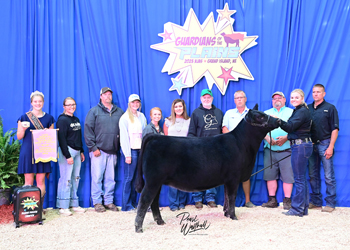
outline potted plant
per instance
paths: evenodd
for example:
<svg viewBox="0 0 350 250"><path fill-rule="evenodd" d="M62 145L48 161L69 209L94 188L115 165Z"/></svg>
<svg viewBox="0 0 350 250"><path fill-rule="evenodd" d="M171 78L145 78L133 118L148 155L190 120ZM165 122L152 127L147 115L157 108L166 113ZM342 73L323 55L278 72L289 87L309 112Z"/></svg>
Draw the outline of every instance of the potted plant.
<svg viewBox="0 0 350 250"><path fill-rule="evenodd" d="M11 188L14 186L22 186L24 182L24 175L18 175L17 172L19 157L20 150L21 146L19 140L15 140L16 131L11 131L13 130L7 131L4 135L2 119L0 115L0 205L9 204L10 202Z"/></svg>

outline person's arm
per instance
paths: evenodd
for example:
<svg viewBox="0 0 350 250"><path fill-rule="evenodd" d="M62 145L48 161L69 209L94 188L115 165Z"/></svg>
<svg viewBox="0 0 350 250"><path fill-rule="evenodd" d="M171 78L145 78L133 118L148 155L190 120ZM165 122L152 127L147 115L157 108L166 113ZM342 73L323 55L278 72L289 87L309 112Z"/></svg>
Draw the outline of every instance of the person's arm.
<svg viewBox="0 0 350 250"><path fill-rule="evenodd" d="M120 119L119 121L120 137L120 144L122 149L123 155L124 153L125 158L130 158L130 163L127 164L130 164L131 162L131 151L130 140L128 130L128 122L127 117L126 119L124 114Z"/></svg>
<svg viewBox="0 0 350 250"><path fill-rule="evenodd" d="M300 128L300 127L305 121L305 111L310 112L307 110L304 111L300 110L295 113L294 116L292 115L287 122L284 121L280 119L280 126L285 132L290 133L295 131Z"/></svg>
<svg viewBox="0 0 350 250"><path fill-rule="evenodd" d="M227 127L225 126L223 126L222 129L222 133L228 133L229 131Z"/></svg>
<svg viewBox="0 0 350 250"><path fill-rule="evenodd" d="M188 133L188 137L196 137L197 135L196 131L197 125L197 120L195 114L192 114L189 127Z"/></svg>
<svg viewBox="0 0 350 250"><path fill-rule="evenodd" d="M332 131L331 136L330 143L328 147L325 152L324 156L326 156L326 159L330 159L332 157L334 150L334 145L337 139L339 131L340 130L336 129Z"/></svg>
<svg viewBox="0 0 350 250"><path fill-rule="evenodd" d="M276 145L281 146L288 140L287 135L283 135L285 136L280 136L276 138L277 140L275 142Z"/></svg>
<svg viewBox="0 0 350 250"><path fill-rule="evenodd" d="M95 127L95 121L96 117L92 109L88 112L88 113L85 120L84 127L84 137L86 145L89 149L90 151L94 152L98 149L96 145L96 136L94 131Z"/></svg>
<svg viewBox="0 0 350 250"><path fill-rule="evenodd" d="M163 127L164 135L166 135L167 137L168 133L168 128L165 123L164 121Z"/></svg>
<svg viewBox="0 0 350 250"><path fill-rule="evenodd" d="M65 121L61 118L62 119L58 119L57 125L58 131L58 137L59 145L64 156L67 160L72 157L71 156L70 153L69 153L67 141L68 127ZM68 164L70 164L69 161Z"/></svg>
<svg viewBox="0 0 350 250"><path fill-rule="evenodd" d="M276 145L276 141L267 134L264 139L264 141L265 139L267 143L271 145L271 146Z"/></svg>
<svg viewBox="0 0 350 250"><path fill-rule="evenodd" d="M23 139L23 138L25 134L26 129L28 129L28 127L23 127L21 122L19 119L18 123L17 132L17 139L19 140Z"/></svg>

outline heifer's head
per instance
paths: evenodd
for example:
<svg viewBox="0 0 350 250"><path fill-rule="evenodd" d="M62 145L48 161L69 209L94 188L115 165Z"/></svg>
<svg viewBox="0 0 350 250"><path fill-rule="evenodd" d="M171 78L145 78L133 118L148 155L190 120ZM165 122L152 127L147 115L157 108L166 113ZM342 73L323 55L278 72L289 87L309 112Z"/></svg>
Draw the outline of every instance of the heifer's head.
<svg viewBox="0 0 350 250"><path fill-rule="evenodd" d="M247 123L255 127L258 127L265 128L267 132L268 132L278 127L279 127L278 119L270 116L264 113L265 112L258 111L258 104L256 104L253 109L249 110L249 111L245 117L246 118L244 118Z"/></svg>

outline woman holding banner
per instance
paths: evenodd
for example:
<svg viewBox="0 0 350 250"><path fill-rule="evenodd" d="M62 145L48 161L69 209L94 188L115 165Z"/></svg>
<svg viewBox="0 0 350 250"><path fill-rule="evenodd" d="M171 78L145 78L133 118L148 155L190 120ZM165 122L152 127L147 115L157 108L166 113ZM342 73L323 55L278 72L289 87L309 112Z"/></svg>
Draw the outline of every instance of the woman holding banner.
<svg viewBox="0 0 350 250"><path fill-rule="evenodd" d="M68 209L72 206L72 211L78 213L83 213L87 210L79 206L79 199L77 195L80 177L81 162L85 160L83 149L81 127L80 121L74 114L76 107L76 101L71 97L64 98L63 107L64 111L58 118L56 126L58 128L59 154L59 158L58 160L60 172L60 178L58 183L57 198L56 204L59 209L59 214L66 216L72 215L72 212Z"/></svg>
<svg viewBox="0 0 350 250"><path fill-rule="evenodd" d="M50 162L41 162L35 163L33 162L32 141L32 136L30 130L43 129L53 129L55 120L52 116L42 110L44 103L44 94L38 91L34 91L30 96L32 109L30 111L22 115L18 120L17 136L18 140L23 139L23 143L20 152L18 168L18 174L24 174L25 178L25 185L33 185L34 179L34 174L36 174L36 181L37 185L41 190L42 201L44 200L45 192L46 192L45 185L45 178L46 174L51 172L51 166Z"/></svg>

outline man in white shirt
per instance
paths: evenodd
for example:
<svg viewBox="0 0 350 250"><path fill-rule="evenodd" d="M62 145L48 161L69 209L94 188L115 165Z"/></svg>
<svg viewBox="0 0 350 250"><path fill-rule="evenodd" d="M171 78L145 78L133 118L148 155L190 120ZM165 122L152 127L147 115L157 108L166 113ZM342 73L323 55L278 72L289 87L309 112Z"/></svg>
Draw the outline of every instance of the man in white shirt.
<svg viewBox="0 0 350 250"><path fill-rule="evenodd" d="M224 116L222 127L222 131L223 133L227 133L233 130L245 116L248 112L250 110L246 107L246 103L247 99L245 93L240 90L235 92L234 97L234 101L236 105L236 109L231 109L226 112ZM245 196L246 201L245 206L249 208L252 208L256 206L250 201L250 180L247 181L242 183L242 185Z"/></svg>

